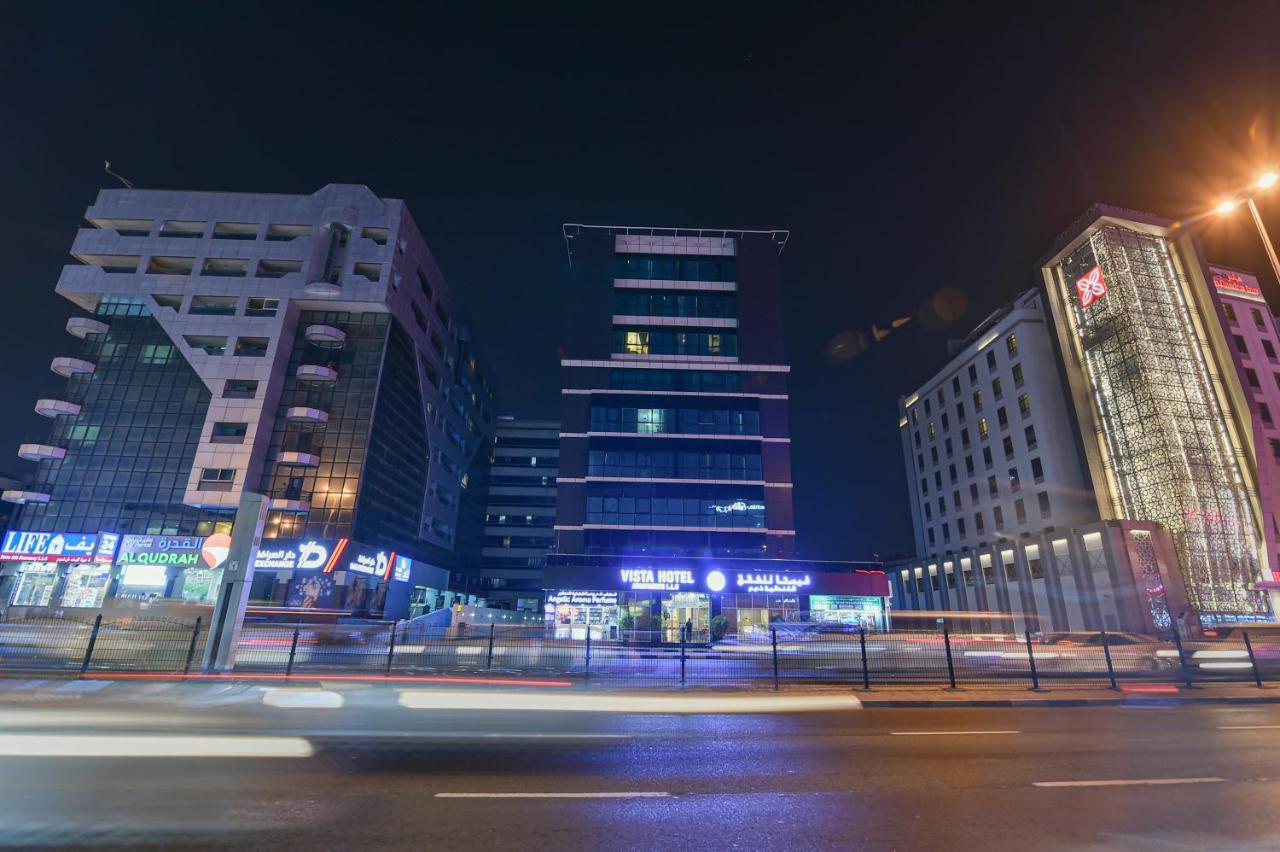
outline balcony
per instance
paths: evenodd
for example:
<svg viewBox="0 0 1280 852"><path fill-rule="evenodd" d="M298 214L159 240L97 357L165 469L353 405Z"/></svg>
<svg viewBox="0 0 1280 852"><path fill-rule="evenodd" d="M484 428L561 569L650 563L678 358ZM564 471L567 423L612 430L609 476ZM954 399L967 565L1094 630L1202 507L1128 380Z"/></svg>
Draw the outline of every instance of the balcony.
<svg viewBox="0 0 1280 852"><path fill-rule="evenodd" d="M306 500L281 498L271 498L269 505L270 511L284 512L289 513L306 513L310 511L310 503Z"/></svg>
<svg viewBox="0 0 1280 852"><path fill-rule="evenodd" d="M60 460L64 458L66 454L65 448L35 443L27 443L20 445L18 451L18 457L29 461Z"/></svg>
<svg viewBox="0 0 1280 852"><path fill-rule="evenodd" d="M50 369L56 374L66 378L76 375L92 374L96 369L96 365L92 362L72 357L57 357L52 361Z"/></svg>
<svg viewBox="0 0 1280 852"><path fill-rule="evenodd" d="M281 451L276 458L277 463L283 466L300 467L318 467L320 460L318 455L311 453L296 451Z"/></svg>
<svg viewBox="0 0 1280 852"><path fill-rule="evenodd" d="M345 343L346 333L336 327L320 324L308 326L305 331L305 339L312 344L326 348L341 348Z"/></svg>
<svg viewBox="0 0 1280 852"><path fill-rule="evenodd" d="M328 412L319 409L303 406L296 406L287 409L286 414L287 420L297 422L320 424L324 424L328 422L329 418Z"/></svg>
<svg viewBox="0 0 1280 852"><path fill-rule="evenodd" d="M89 317L70 317L67 322L65 328L68 333L83 340L88 334L106 334L109 330L109 325Z"/></svg>
<svg viewBox="0 0 1280 852"><path fill-rule="evenodd" d="M336 381L338 377L337 371L329 367L318 365L300 364L295 373L296 378L301 382L324 383L331 383Z"/></svg>
<svg viewBox="0 0 1280 852"><path fill-rule="evenodd" d="M7 489L0 493L0 500L11 503L20 504L47 504L50 500L50 496L48 493L23 490L19 489Z"/></svg>
<svg viewBox="0 0 1280 852"><path fill-rule="evenodd" d="M34 409L36 413L46 417L53 418L59 416L75 416L81 412L81 405L64 400L52 399L41 399L36 402Z"/></svg>

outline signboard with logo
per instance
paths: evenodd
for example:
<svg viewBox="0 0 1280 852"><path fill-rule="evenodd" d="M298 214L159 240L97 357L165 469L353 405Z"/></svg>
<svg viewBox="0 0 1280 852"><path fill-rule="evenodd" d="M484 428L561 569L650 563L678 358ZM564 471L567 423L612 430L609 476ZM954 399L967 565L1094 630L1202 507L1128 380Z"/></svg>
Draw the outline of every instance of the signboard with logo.
<svg viewBox="0 0 1280 852"><path fill-rule="evenodd" d="M807 590L812 584L811 574L804 574L784 572L734 572L735 590L750 593L788 594Z"/></svg>
<svg viewBox="0 0 1280 852"><path fill-rule="evenodd" d="M1090 271L1075 282L1081 307L1086 308L1107 294L1107 283L1099 266L1095 266Z"/></svg>
<svg viewBox="0 0 1280 852"><path fill-rule="evenodd" d="M318 571L327 574L338 572L351 572L383 580L409 581L412 571L413 559L399 555L393 550L367 546L344 538L336 540L306 539L296 540L263 540L254 563L255 570Z"/></svg>
<svg viewBox="0 0 1280 852"><path fill-rule="evenodd" d="M269 569L282 570L324 570L330 562L331 553L336 545L345 545L346 539L341 539L337 542L318 540L299 540L295 541L273 540L263 540L254 561L255 570Z"/></svg>
<svg viewBox="0 0 1280 852"><path fill-rule="evenodd" d="M97 545L97 535L89 533L62 533L10 530L5 533L0 549L0 561L45 561L83 563L94 561Z"/></svg>
<svg viewBox="0 0 1280 852"><path fill-rule="evenodd" d="M119 565L173 566L185 568L218 568L226 558L230 537L224 533L208 537L192 536L127 535L121 538L117 559Z"/></svg>
<svg viewBox="0 0 1280 852"><path fill-rule="evenodd" d="M1252 275L1219 268L1212 268L1212 283L1217 290L1226 294L1241 297L1260 302L1265 302L1258 279Z"/></svg>
<svg viewBox="0 0 1280 852"><path fill-rule="evenodd" d="M567 590L548 592L545 601L545 607L553 607L558 605L583 606L617 606L619 593L615 591L580 591Z"/></svg>
<svg viewBox="0 0 1280 852"><path fill-rule="evenodd" d="M865 595L883 598L889 595L888 583L882 569L854 567L865 563L842 563L836 568L827 563L792 560L758 560L613 557L588 555L565 557L567 564L548 564L544 571L545 588L553 594L635 592L690 592L718 594L833 595Z"/></svg>
<svg viewBox="0 0 1280 852"><path fill-rule="evenodd" d="M698 582L692 571L681 569L647 568L624 568L619 570L620 579L625 588L633 590L658 590L677 591L683 589L696 587Z"/></svg>

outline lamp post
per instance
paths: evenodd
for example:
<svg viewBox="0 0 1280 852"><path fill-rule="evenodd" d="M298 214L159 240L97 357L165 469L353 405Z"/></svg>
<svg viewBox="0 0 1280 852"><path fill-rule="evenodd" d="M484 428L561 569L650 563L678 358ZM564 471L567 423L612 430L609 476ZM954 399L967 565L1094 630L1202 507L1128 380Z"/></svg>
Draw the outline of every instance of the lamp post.
<svg viewBox="0 0 1280 852"><path fill-rule="evenodd" d="M1280 180L1280 176L1273 172L1267 172L1258 179L1253 190L1244 196L1244 201L1248 208L1261 238L1276 278L1280 281L1280 259L1266 229L1254 200L1254 196L1257 190L1267 190L1274 186ZM1218 205L1216 212L1223 214L1232 212L1239 202L1235 200L1227 200Z"/></svg>

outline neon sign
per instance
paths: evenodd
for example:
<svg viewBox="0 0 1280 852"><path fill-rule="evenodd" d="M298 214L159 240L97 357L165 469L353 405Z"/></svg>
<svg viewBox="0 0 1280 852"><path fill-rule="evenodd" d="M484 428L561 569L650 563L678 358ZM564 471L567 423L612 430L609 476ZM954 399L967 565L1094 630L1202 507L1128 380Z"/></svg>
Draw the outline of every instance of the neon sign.
<svg viewBox="0 0 1280 852"><path fill-rule="evenodd" d="M94 534L33 532L17 530L6 531L0 550L0 560L13 561L49 561L83 563L94 561L98 537Z"/></svg>
<svg viewBox="0 0 1280 852"><path fill-rule="evenodd" d="M1261 298L1262 294L1259 287L1247 283L1243 276L1229 271L1213 275L1213 285L1220 290L1228 290L1247 295Z"/></svg>
<svg viewBox="0 0 1280 852"><path fill-rule="evenodd" d="M811 585L812 581L810 574L791 574L775 572L773 573L737 573L736 578L736 584L739 590L751 593L794 593Z"/></svg>
<svg viewBox="0 0 1280 852"><path fill-rule="evenodd" d="M1082 308L1087 308L1107 293L1107 285L1100 266L1096 266L1084 276L1078 279L1075 283Z"/></svg>
<svg viewBox="0 0 1280 852"><path fill-rule="evenodd" d="M686 586L692 586L696 584L692 571L677 569L620 569L620 578L622 583L632 590L679 590Z"/></svg>

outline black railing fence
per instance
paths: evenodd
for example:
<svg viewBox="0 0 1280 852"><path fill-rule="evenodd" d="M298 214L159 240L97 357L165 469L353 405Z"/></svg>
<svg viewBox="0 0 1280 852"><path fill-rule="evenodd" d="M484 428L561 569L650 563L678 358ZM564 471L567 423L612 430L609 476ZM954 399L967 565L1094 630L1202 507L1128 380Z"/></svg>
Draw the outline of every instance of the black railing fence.
<svg viewBox="0 0 1280 852"><path fill-rule="evenodd" d="M1022 635L952 633L948 630L863 632L837 625L786 623L717 639L631 632L614 639L580 633L565 636L543 626L463 625L443 628L412 622L363 622L327 624L248 624L242 629L234 671L299 676L346 673L369 676L478 674L548 676L621 685L745 683L770 684L821 682L864 688L897 684L932 684L957 688L969 685L1041 687L1054 684L1089 683L1117 687L1127 682L1183 683L1280 681L1280 633L1274 630L1240 631L1227 640L1156 641L1131 634L1078 633L1067 639ZM84 619L53 610L0 618L0 673L59 672L74 674L146 672L180 674L200 671L208 632L206 623L144 617Z"/></svg>

